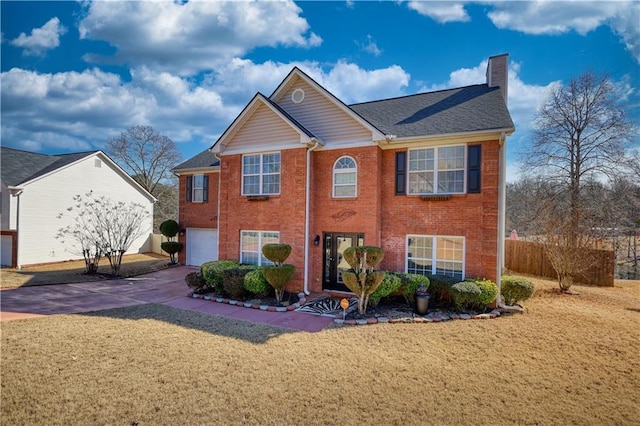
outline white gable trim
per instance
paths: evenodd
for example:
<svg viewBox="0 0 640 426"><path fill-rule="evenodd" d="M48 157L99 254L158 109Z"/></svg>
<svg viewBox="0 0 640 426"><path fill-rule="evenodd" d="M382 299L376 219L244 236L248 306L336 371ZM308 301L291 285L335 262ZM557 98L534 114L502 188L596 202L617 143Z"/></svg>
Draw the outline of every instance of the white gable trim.
<svg viewBox="0 0 640 426"><path fill-rule="evenodd" d="M383 140L386 136L370 123L364 119L336 97L298 68L296 66L280 84L269 98L274 101L279 100L287 90L290 84L295 77L299 77L319 92L334 105L352 118L365 128L369 129L372 133L372 140Z"/></svg>
<svg viewBox="0 0 640 426"><path fill-rule="evenodd" d="M225 131L211 148L210 151L215 154L221 153L225 151L229 142L233 137L247 122L255 112L259 106L265 106L279 117L283 121L299 134L300 138L300 143L304 145L311 145L317 141L324 144L313 136L310 136L272 104L263 94L257 93L254 97L233 122Z"/></svg>
<svg viewBox="0 0 640 426"><path fill-rule="evenodd" d="M154 203L158 200L153 196L137 182L127 173L104 153L101 151L96 151L95 153L88 155L70 163L46 173L28 181L21 183L20 186L22 188L56 173L73 166L81 162L94 157L100 157L101 160L107 163L126 181L148 199Z"/></svg>

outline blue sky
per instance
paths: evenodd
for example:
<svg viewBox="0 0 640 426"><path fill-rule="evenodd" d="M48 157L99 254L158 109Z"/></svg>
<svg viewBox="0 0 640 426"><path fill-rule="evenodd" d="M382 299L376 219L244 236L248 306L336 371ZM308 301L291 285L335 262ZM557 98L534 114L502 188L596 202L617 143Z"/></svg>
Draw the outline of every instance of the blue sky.
<svg viewBox="0 0 640 426"><path fill-rule="evenodd" d="M108 139L135 125L150 125L176 142L185 160L212 145L257 91L269 96L294 65L299 67L347 104L427 91L483 83L487 57L509 52L509 105L517 130L508 140L508 179L517 179L517 151L530 140L531 121L538 104L555 84L564 84L587 69L608 73L621 92L621 100L637 123L640 119L640 1L434 2L414 1L370 2L351 1L297 2L132 1L104 2L1 2L1 145L50 154L101 149Z"/></svg>

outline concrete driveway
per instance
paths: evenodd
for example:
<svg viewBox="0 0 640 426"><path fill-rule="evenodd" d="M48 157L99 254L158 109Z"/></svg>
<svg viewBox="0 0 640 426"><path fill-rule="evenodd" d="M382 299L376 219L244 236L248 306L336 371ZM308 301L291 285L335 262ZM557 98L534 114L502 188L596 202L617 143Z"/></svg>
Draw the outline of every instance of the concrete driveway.
<svg viewBox="0 0 640 426"><path fill-rule="evenodd" d="M184 279L187 273L198 270L197 268L180 266L171 268L132 278L81 283L24 287L0 291L0 321L11 320L58 314L73 314L152 303L162 304L176 308L192 310L209 314L304 331L315 332L322 330L331 323L332 319L300 312L290 311L285 313L260 311L239 306L232 306L188 297L189 289L186 285Z"/></svg>

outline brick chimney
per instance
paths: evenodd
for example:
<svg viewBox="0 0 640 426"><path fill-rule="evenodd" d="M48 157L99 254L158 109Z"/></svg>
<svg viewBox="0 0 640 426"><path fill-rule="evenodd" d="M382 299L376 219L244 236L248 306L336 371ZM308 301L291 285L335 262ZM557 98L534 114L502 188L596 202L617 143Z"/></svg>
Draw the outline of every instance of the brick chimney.
<svg viewBox="0 0 640 426"><path fill-rule="evenodd" d="M491 56L489 59L486 74L486 82L489 87L499 87L506 104L507 103L508 85L508 54L500 54L502 55Z"/></svg>

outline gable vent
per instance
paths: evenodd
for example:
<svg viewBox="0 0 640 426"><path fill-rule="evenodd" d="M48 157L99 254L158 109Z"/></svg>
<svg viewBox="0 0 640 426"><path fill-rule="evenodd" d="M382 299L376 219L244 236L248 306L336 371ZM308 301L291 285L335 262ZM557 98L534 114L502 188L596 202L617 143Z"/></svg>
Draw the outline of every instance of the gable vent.
<svg viewBox="0 0 640 426"><path fill-rule="evenodd" d="M298 104L302 102L304 100L305 94L304 90L301 88L296 88L292 93L291 98L293 103Z"/></svg>
<svg viewBox="0 0 640 426"><path fill-rule="evenodd" d="M94 167L99 168L101 168L102 162L100 159L94 159Z"/></svg>

